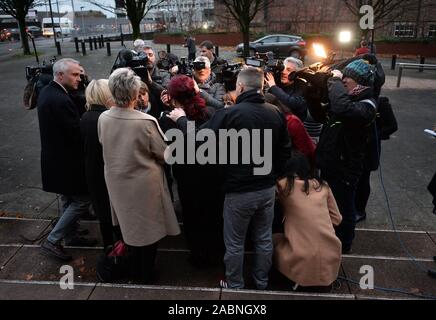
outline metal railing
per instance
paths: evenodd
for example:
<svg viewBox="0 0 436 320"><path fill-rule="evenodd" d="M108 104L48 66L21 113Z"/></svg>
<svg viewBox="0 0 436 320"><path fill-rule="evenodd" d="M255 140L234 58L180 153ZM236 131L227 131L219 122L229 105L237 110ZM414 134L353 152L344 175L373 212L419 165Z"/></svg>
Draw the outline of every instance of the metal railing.
<svg viewBox="0 0 436 320"><path fill-rule="evenodd" d="M401 84L402 75L403 73L403 69L413 69L422 71L425 70L436 70L436 64L428 64L408 63L397 63L397 67L398 65L399 67L397 82L397 88L399 88Z"/></svg>

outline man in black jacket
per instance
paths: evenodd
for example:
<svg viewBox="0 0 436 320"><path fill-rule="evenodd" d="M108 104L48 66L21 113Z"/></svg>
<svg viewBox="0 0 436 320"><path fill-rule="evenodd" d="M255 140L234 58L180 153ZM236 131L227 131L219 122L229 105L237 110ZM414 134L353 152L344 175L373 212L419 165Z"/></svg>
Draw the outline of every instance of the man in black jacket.
<svg viewBox="0 0 436 320"><path fill-rule="evenodd" d="M58 222L47 238L42 244L43 251L62 260L70 260L71 256L65 253L61 244L61 240L68 237L82 214L87 212L90 205L85 178L83 147L80 131L80 119L79 112L68 94L68 90L76 90L80 81L80 66L78 62L72 59L61 59L54 64L53 68L54 80L41 91L37 104L41 141L41 166L43 191L60 194L63 206L63 212ZM94 245L95 241L82 238L77 239L66 239L66 244L86 246Z"/></svg>
<svg viewBox="0 0 436 320"><path fill-rule="evenodd" d="M226 281L220 285L234 288L244 288L243 271L244 249L245 238L249 224L253 226L252 235L256 254L254 268L252 272L257 289L266 289L268 282L268 273L271 267L273 247L272 240L272 226L275 197L275 186L277 175L283 168L286 161L290 156L290 143L285 120L283 114L273 105L266 103L262 93L264 80L263 72L255 68L248 67L240 72L237 82L237 99L236 104L228 108L218 110L210 120L202 128L212 129L216 134L222 130L236 130L238 134L248 130L251 140L251 152L246 153L244 142L238 144L238 148L230 148L227 153L227 164L223 166L224 189L226 194L225 198L223 215L224 219L224 239L226 250L224 261L226 268ZM254 160L256 152L255 147L268 159L264 161L263 168L259 168L259 164ZM238 159L237 164L233 164L229 160L237 155ZM256 130L261 131L258 142L255 136ZM249 163L243 160L245 156L251 157ZM220 145L225 142L220 137Z"/></svg>
<svg viewBox="0 0 436 320"><path fill-rule="evenodd" d="M331 105L328 116L328 120L323 129L317 146L316 157L317 166L321 171L322 176L329 184L335 197L343 219L341 224L336 230L337 235L341 241L343 253L350 253L352 242L354 238L355 220L355 196L357 184L362 173L366 147L370 129L375 131L376 103L373 98L372 87L375 72L366 60L355 60L344 69L343 76L339 70L333 70L333 77L328 80L329 99Z"/></svg>

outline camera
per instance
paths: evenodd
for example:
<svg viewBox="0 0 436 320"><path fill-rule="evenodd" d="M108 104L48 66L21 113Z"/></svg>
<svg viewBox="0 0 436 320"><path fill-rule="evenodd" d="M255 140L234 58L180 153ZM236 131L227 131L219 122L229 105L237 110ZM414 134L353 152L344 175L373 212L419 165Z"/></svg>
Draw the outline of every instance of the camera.
<svg viewBox="0 0 436 320"><path fill-rule="evenodd" d="M188 62L186 57L181 57L179 62L176 63L177 67L178 65L178 70L177 74L185 75L191 77L193 76L193 70L198 71L206 68L206 66L205 62L198 61L194 62Z"/></svg>
<svg viewBox="0 0 436 320"><path fill-rule="evenodd" d="M51 58L48 65L44 60L42 66L26 66L25 69L26 78L29 82L33 79L37 79L42 74L49 75L53 78L53 65L56 61L56 57Z"/></svg>
<svg viewBox="0 0 436 320"><path fill-rule="evenodd" d="M277 84L281 84L281 74L285 68L283 61L275 58L273 52L269 52L265 53L256 53L256 56L246 58L245 63L246 65L263 69L265 74L272 73Z"/></svg>
<svg viewBox="0 0 436 320"><path fill-rule="evenodd" d="M111 70L111 73L115 70L119 68L123 68L127 67L132 69L141 79L143 82L148 83L149 74L148 72L147 65L149 62L148 56L144 54L138 54L128 49L124 49L119 52Z"/></svg>
<svg viewBox="0 0 436 320"><path fill-rule="evenodd" d="M226 91L232 91L236 89L236 84L237 78L242 67L242 63L236 63L232 64L226 63L222 66L221 71L221 79L223 84L224 84Z"/></svg>

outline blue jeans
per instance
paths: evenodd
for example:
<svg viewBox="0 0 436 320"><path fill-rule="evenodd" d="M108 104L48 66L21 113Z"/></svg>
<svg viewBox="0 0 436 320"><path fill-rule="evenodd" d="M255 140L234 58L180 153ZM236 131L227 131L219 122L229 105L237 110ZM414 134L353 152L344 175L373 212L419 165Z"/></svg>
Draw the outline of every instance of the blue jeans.
<svg viewBox="0 0 436 320"><path fill-rule="evenodd" d="M47 238L47 240L54 244L58 244L62 239L66 237L72 232L75 227L77 222L82 214L86 213L89 209L91 203L89 197L81 195L79 196L68 196L62 195L61 197L63 212L58 221L56 225L51 232Z"/></svg>
<svg viewBox="0 0 436 320"><path fill-rule="evenodd" d="M243 268L245 241L248 228L251 221L252 227L252 236L255 252L254 264L252 273L257 289L265 289L268 284L268 276L272 263L273 246L272 239L272 226L274 215L275 187L252 192L240 193L232 193L226 194L223 213L224 217L224 241L226 249L224 260L226 271L226 279L229 288L244 288Z"/></svg>

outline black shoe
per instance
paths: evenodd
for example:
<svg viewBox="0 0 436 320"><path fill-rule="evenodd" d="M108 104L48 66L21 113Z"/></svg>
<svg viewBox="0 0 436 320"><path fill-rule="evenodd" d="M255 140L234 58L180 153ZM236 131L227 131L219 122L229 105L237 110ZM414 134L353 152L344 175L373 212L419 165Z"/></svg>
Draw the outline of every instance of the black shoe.
<svg viewBox="0 0 436 320"><path fill-rule="evenodd" d="M366 212L358 212L356 213L355 222L358 223L366 219Z"/></svg>
<svg viewBox="0 0 436 320"><path fill-rule="evenodd" d="M91 247L95 246L98 242L97 239L93 238L89 238L89 239L81 237L74 237L72 238L64 241L66 246L86 247Z"/></svg>
<svg viewBox="0 0 436 320"><path fill-rule="evenodd" d="M72 256L67 254L64 250L61 244L56 245L47 240L46 240L41 244L41 248L44 253L57 258L63 261L70 261L72 258Z"/></svg>
<svg viewBox="0 0 436 320"><path fill-rule="evenodd" d="M436 262L436 256L433 256L434 261Z"/></svg>

